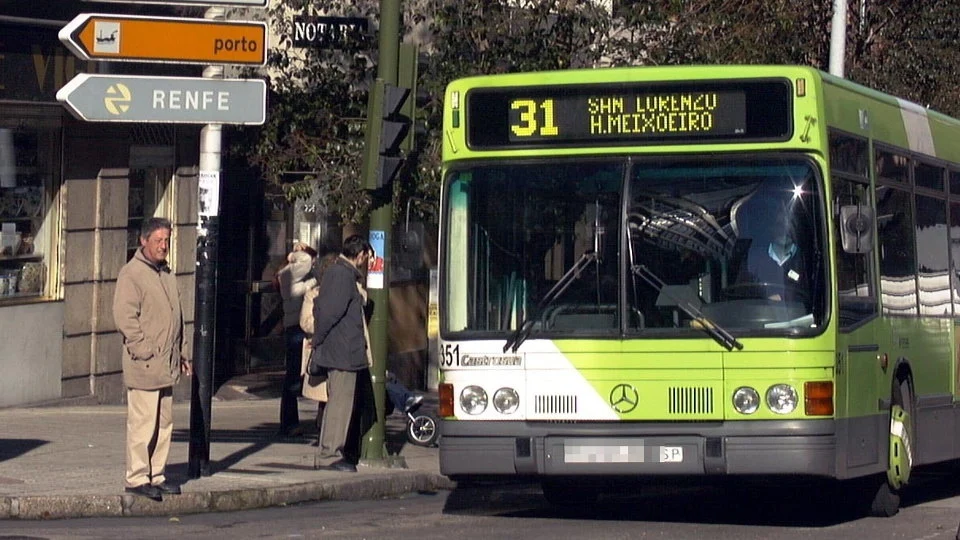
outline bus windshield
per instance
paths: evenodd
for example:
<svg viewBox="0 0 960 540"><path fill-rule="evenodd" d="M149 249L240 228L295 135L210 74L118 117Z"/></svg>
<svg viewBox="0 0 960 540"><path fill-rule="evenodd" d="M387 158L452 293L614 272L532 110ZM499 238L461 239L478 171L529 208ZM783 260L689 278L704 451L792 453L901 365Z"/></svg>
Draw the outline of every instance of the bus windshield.
<svg viewBox="0 0 960 540"><path fill-rule="evenodd" d="M813 162L800 157L750 158L741 157L710 160L681 159L633 160L625 157L571 161L488 162L448 172L445 202L444 282L441 286L445 331L485 335L518 346L526 336L599 335L703 336L704 327L724 329L734 335L795 333L823 327L826 283L821 195Z"/></svg>
<svg viewBox="0 0 960 540"><path fill-rule="evenodd" d="M707 161L697 160L663 159L638 162L631 171L628 189L627 231L630 274L628 289L632 328L656 330L695 327L702 323L681 307L688 306L702 313L704 319L735 334L765 330L796 332L820 327L824 324L826 279L821 195L813 163L803 158L727 158ZM646 274L658 275L662 282L653 284Z"/></svg>
<svg viewBox="0 0 960 540"><path fill-rule="evenodd" d="M614 334L620 329L618 303L618 225L620 221L620 195L625 173L625 162L552 162L485 164L452 172L447 190L444 303L448 331L490 332L502 337L526 324L532 332L548 330Z"/></svg>

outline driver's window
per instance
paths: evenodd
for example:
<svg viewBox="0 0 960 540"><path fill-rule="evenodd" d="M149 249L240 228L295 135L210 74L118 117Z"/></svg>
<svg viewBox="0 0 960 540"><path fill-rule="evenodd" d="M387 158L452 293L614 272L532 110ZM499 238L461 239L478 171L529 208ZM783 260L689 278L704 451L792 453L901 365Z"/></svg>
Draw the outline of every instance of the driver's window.
<svg viewBox="0 0 960 540"><path fill-rule="evenodd" d="M840 177L835 174L833 178L834 251L837 268L837 295L839 304L841 328L853 326L876 314L876 298L874 281L871 276L870 253L849 253L843 250L842 246L840 226L840 207L851 205L869 205L869 184Z"/></svg>
<svg viewBox="0 0 960 540"><path fill-rule="evenodd" d="M877 301L875 279L873 275L870 250L865 253L847 253L842 246L840 211L845 206L871 206L869 179L869 146L866 139L832 130L829 135L831 182L832 186L833 242L837 273L837 294L841 328L849 328L857 325L875 315L877 311Z"/></svg>

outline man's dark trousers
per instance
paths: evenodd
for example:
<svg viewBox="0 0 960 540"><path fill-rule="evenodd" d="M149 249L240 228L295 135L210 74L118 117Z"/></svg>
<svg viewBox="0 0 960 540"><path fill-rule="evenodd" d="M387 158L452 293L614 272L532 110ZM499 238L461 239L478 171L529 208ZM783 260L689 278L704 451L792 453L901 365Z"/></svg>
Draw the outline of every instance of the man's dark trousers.
<svg viewBox="0 0 960 540"><path fill-rule="evenodd" d="M283 379L280 408L280 432L286 434L299 426L299 420L298 399L301 389L302 380L301 376L303 340L305 335L300 326L291 326L284 329L285 351L285 374Z"/></svg>
<svg viewBox="0 0 960 540"><path fill-rule="evenodd" d="M324 411L317 458L316 462L317 466L326 466L345 458L345 450L354 408L356 392L357 372L330 369L327 383L328 401Z"/></svg>

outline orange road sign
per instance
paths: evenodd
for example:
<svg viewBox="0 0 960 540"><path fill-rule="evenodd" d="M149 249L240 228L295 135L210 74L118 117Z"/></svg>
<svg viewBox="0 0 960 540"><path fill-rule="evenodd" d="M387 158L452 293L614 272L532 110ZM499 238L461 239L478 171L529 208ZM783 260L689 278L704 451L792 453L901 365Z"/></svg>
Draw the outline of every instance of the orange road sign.
<svg viewBox="0 0 960 540"><path fill-rule="evenodd" d="M217 21L200 19L94 14L80 14L59 31L58 35L61 42L81 59L92 60L193 64L219 64L266 65L267 29L264 22L236 21Z"/></svg>
<svg viewBox="0 0 960 540"><path fill-rule="evenodd" d="M214 5L260 8L265 8L268 4L268 0L84 0L82 1L95 2L132 3L151 4L174 5L189 5L216 6Z"/></svg>

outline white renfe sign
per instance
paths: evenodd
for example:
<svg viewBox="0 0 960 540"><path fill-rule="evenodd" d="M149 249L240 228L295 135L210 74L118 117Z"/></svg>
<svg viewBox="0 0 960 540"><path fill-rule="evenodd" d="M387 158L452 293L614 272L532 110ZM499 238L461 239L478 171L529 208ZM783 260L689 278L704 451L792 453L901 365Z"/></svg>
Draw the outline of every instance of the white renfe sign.
<svg viewBox="0 0 960 540"><path fill-rule="evenodd" d="M57 100L64 103L73 114L82 120L100 122L192 123L208 124L260 125L264 123L266 111L266 83L259 79L217 79L174 77L85 74L78 74L56 93Z"/></svg>

